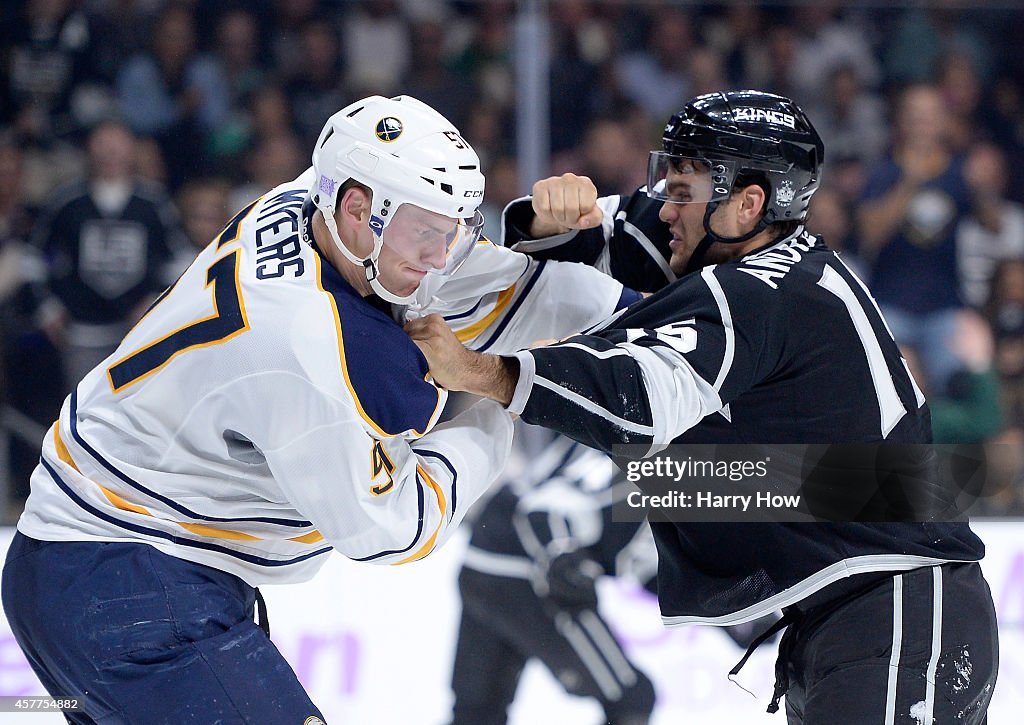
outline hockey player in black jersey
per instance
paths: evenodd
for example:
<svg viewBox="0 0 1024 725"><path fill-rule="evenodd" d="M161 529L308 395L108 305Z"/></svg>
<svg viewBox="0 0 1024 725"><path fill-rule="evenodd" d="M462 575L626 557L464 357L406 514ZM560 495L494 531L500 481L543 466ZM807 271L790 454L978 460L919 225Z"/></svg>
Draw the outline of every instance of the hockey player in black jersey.
<svg viewBox="0 0 1024 725"><path fill-rule="evenodd" d="M539 182L529 214L513 203L504 220L524 237L545 235L532 249L549 255L559 247L604 268L636 289L660 290L581 335L510 357L479 355L460 346L439 318L424 318L406 327L428 358L434 378L443 385L497 399L530 423L546 426L609 453L616 444L724 443L930 443L929 411L865 285L821 241L804 230L809 200L817 188L825 149L806 115L787 98L751 91L706 94L692 100L666 124L663 150L651 152L648 186L628 198L598 199L578 176ZM784 693L789 723L983 723L996 679L998 642L993 602L978 564L985 547L966 523L857 523L652 523L659 551L659 599L666 624L693 622L729 626L781 608L788 628L780 644L772 711Z"/></svg>
<svg viewBox="0 0 1024 725"><path fill-rule="evenodd" d="M633 489L606 455L540 428L516 433L523 457L530 457L523 474L510 479L478 511L473 523L472 537L459 579L462 611L452 677L454 700L452 725L505 725L523 669L532 657L542 663L569 694L595 698L611 725L646 725L655 704L653 683L633 663L598 609L597 580L603 575L624 577L644 586L654 586L657 553L649 529L641 522L612 522L613 505Z"/></svg>

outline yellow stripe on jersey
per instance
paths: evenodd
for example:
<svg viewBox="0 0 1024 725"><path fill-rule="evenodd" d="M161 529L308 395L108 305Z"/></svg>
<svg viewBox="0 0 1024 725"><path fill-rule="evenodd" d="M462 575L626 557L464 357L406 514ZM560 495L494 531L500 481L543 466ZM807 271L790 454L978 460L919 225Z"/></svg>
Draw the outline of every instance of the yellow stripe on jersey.
<svg viewBox="0 0 1024 725"><path fill-rule="evenodd" d="M115 507L121 510L133 512L152 517L153 515L150 511L143 507L132 504L101 485L97 484L104 495Z"/></svg>
<svg viewBox="0 0 1024 725"><path fill-rule="evenodd" d="M428 555L433 549L447 512L446 500L443 490L427 473L423 467L417 466L417 471L423 480L434 492L440 512L440 516L438 525L430 537L418 551L411 555L395 563L395 565L399 565L418 560Z"/></svg>
<svg viewBox="0 0 1024 725"><path fill-rule="evenodd" d="M54 441L57 454L60 460L75 470L77 473L82 473L75 463L62 439L60 432L60 425L58 420L53 427Z"/></svg>
<svg viewBox="0 0 1024 725"><path fill-rule="evenodd" d="M506 308L512 300L516 288L516 284L515 284L501 292L498 296L493 310L480 320L466 327L454 330L455 335L459 341L464 343L475 337L492 323Z"/></svg>
<svg viewBox="0 0 1024 725"><path fill-rule="evenodd" d="M209 537L234 540L253 541L263 540L261 538L240 532L216 528L198 524L194 524L179 522L175 522L179 526L192 533Z"/></svg>
<svg viewBox="0 0 1024 725"><path fill-rule="evenodd" d="M190 532L198 535L224 539L250 541L258 541L263 539L246 533L198 524L179 522L173 522L177 525ZM95 483L110 503L120 510L131 512L151 517L155 516L149 510L144 507L131 503L102 485ZM59 421L53 427L55 448L59 459L77 472L82 473L74 461L62 439L59 428ZM305 544L315 544L325 539L319 531L314 531L302 536L290 538L287 540Z"/></svg>
<svg viewBox="0 0 1024 725"><path fill-rule="evenodd" d="M316 268L316 278L318 287L328 298L333 314L338 342L338 349L343 379L359 414L372 429L380 435L388 438L393 437L402 431L391 433L383 430L366 412L351 382L347 364L339 310L334 295L325 289L322 278L322 261L319 253L314 252L313 256ZM438 388L437 393L437 402L424 431L412 429L413 435L422 436L430 426L431 422L436 420L443 405L443 396Z"/></svg>
<svg viewBox="0 0 1024 725"><path fill-rule="evenodd" d="M318 543L324 540L323 535L318 531L315 530L302 536L293 537L287 540L305 544L313 544Z"/></svg>

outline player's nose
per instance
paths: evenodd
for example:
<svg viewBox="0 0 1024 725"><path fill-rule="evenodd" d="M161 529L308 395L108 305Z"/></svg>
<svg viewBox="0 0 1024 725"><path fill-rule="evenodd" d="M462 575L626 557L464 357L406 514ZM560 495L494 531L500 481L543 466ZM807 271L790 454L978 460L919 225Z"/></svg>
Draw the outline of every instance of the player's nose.
<svg viewBox="0 0 1024 725"><path fill-rule="evenodd" d="M421 261L433 269L441 269L445 266L447 253L447 247L443 238L439 238L422 249Z"/></svg>

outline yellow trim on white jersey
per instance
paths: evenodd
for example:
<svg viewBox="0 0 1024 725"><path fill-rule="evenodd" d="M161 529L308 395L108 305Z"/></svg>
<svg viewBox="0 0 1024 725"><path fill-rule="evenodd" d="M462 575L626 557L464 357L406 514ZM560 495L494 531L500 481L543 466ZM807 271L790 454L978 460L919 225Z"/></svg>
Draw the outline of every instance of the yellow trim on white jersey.
<svg viewBox="0 0 1024 725"><path fill-rule="evenodd" d="M433 533L420 549L413 554L394 563L395 566L411 562L425 557L432 551L440 531L444 525L447 512L447 502L442 488L433 480L422 466L417 465L416 470L426 485L434 491L440 514L438 524Z"/></svg>
<svg viewBox="0 0 1024 725"><path fill-rule="evenodd" d="M517 285L515 283L501 292L496 299L495 305L491 312L478 321L463 328L453 330L458 340L464 343L475 337L489 326L497 317L501 315L511 302L515 292Z"/></svg>
<svg viewBox="0 0 1024 725"><path fill-rule="evenodd" d="M340 315L335 297L323 286L322 269L323 263L319 254L314 251L313 256L316 268L316 280L318 287L327 297L330 303L333 314L338 343L338 350L341 367L345 384L360 416L375 432L384 437L389 438L405 431L390 433L383 430L365 411L350 379L344 345ZM422 436L431 428L438 418L443 407L444 397L438 388L437 393L437 403L423 431L409 429L417 437Z"/></svg>

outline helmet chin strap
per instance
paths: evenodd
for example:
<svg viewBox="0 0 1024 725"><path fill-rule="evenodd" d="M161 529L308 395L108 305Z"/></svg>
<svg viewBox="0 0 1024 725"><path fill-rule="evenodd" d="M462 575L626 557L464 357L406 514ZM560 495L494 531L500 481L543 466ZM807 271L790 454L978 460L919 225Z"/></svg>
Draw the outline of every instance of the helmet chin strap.
<svg viewBox="0 0 1024 725"><path fill-rule="evenodd" d="M322 213L322 216L334 243L348 260L354 264L364 268L367 280L375 294L389 302L400 305L408 305L415 299L416 291L406 296L400 296L388 290L379 280L379 272L378 259L383 246L383 238L373 231L374 245L373 249L368 256L361 258L355 255L341 239L337 227L333 214Z"/></svg>
<svg viewBox="0 0 1024 725"><path fill-rule="evenodd" d="M747 241L763 231L768 225L763 216L753 229L742 235L735 237L724 237L713 231L710 225L710 218L717 209L720 201L708 202L703 218L703 227L706 234L700 241L688 260L685 270L683 275L698 271L704 267L704 260L708 251L714 243L735 244Z"/></svg>
<svg viewBox="0 0 1024 725"><path fill-rule="evenodd" d="M708 202L703 218L703 227L708 238L714 242L718 242L728 244L733 244L745 242L757 235L769 226L770 222L766 221L766 215L762 216L753 229L744 234L734 237L724 237L713 231L710 225L710 218L717 209L720 201Z"/></svg>

